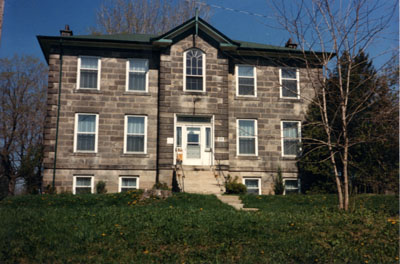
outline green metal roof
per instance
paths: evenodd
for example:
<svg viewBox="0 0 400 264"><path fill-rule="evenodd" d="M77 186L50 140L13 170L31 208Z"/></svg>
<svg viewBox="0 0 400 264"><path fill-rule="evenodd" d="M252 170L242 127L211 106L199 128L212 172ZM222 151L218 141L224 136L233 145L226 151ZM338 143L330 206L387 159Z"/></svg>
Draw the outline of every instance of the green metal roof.
<svg viewBox="0 0 400 264"><path fill-rule="evenodd" d="M123 41L144 42L150 42L151 39L157 37L157 35L149 34L111 34L109 35L77 35L65 37L63 38L70 39L75 39L96 40L106 40Z"/></svg>

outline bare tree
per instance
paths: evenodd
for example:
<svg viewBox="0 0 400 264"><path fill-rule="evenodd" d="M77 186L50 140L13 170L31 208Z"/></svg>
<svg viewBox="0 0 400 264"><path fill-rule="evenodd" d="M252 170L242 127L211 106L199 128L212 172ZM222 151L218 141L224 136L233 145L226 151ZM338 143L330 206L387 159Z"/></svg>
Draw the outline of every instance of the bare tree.
<svg viewBox="0 0 400 264"><path fill-rule="evenodd" d="M2 27L3 23L4 11L5 0L0 0L0 39L1 41Z"/></svg>
<svg viewBox="0 0 400 264"><path fill-rule="evenodd" d="M46 94L45 92L47 80L46 76L47 68L37 58L20 56L15 56L11 58L4 58L0 59L0 163L0 177L8 183L8 194L13 196L17 178L23 178L24 176L21 169L28 155L36 148L41 148L43 133L44 121L46 105Z"/></svg>
<svg viewBox="0 0 400 264"><path fill-rule="evenodd" d="M315 98L302 98L317 105L322 119L320 123L312 125L322 126L326 135L325 140L314 140L315 150L322 147L329 149L329 159L332 166L338 193L339 203L339 208L348 210L349 202L349 148L362 143L366 139L354 138L348 130L359 113L374 103L372 99L377 92L373 89L361 94L360 97L350 103L350 99L355 90L351 88L351 76L358 63L355 58L361 51L365 51L380 35L392 20L396 4L392 1L391 6L378 0L356 0L342 1L328 0L296 1L280 1L270 0L271 6L275 11L279 22L299 44L304 54L304 61L311 76L313 73L311 64L315 62L323 67L317 83L314 84ZM328 98L333 94L339 99L335 105L329 104ZM333 86L329 81L329 77L335 75L337 79ZM339 130L334 124L340 122ZM366 81L374 76L365 76ZM360 88L363 82L359 82ZM334 114L328 114L332 110Z"/></svg>
<svg viewBox="0 0 400 264"><path fill-rule="evenodd" d="M163 33L179 25L195 15L195 11L197 6L195 1L189 0L105 0L99 9L96 14L96 27L89 30L94 34L112 34L125 33L158 34ZM199 14L202 18L207 20L210 16L210 9L205 6L199 6Z"/></svg>

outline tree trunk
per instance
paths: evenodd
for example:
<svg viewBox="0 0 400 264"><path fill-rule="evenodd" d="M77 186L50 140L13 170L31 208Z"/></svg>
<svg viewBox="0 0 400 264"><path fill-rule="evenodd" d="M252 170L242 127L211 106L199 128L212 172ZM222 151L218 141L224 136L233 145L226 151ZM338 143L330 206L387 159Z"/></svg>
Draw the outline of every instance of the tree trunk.
<svg viewBox="0 0 400 264"><path fill-rule="evenodd" d="M15 193L16 177L13 177L13 176L9 178L8 187L8 194L9 196L13 196Z"/></svg>

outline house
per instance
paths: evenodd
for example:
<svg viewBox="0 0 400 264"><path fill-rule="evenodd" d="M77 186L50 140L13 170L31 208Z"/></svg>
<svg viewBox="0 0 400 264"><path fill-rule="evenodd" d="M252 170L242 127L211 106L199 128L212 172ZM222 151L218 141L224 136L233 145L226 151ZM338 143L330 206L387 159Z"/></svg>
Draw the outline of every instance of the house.
<svg viewBox="0 0 400 264"><path fill-rule="evenodd" d="M279 167L282 169L286 192L297 192L299 188L296 163L301 137L301 124L307 109L307 101L302 98L311 97L314 92L310 75L303 63L303 52L290 42L284 47L232 40L200 18L195 17L161 36L136 34L74 36L69 28L61 31L61 36L38 36L38 40L49 66L47 109L45 133L44 186L54 183L59 192L94 192L96 182L105 181L109 192L151 188L158 181L171 185L174 179L185 192L219 193L225 177L236 177L246 185L249 192L259 194L273 194L273 181ZM315 76L320 73L320 67L311 70Z"/></svg>

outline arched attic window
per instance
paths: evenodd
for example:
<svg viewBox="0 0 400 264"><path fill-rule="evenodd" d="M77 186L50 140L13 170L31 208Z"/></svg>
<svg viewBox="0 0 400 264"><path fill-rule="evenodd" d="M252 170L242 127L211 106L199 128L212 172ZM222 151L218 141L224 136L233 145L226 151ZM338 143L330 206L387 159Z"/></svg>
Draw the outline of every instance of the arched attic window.
<svg viewBox="0 0 400 264"><path fill-rule="evenodd" d="M202 92L205 91L205 54L201 50L197 49L190 49L184 53L184 63L185 67L184 72L184 90L189 91L198 91Z"/></svg>

